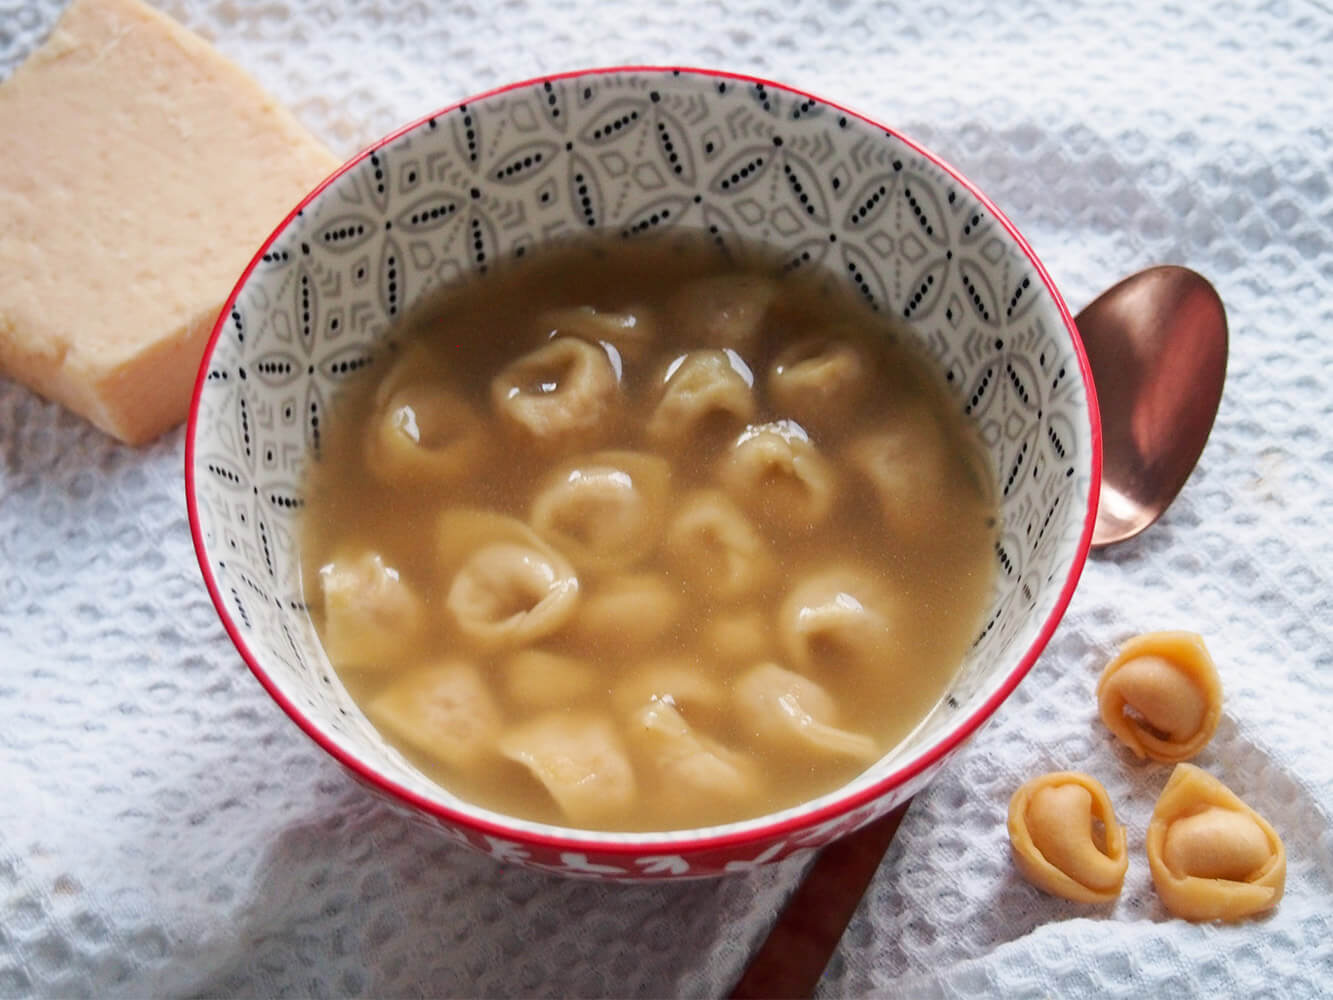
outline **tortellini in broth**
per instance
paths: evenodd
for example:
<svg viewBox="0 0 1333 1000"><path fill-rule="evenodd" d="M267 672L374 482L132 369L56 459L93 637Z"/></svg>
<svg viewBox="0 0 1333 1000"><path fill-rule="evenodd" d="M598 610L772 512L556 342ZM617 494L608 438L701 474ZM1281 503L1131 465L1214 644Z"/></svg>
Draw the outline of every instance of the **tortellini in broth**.
<svg viewBox="0 0 1333 1000"><path fill-rule="evenodd" d="M678 582L664 574L631 572L589 583L568 634L576 647L595 656L639 654L662 644L682 617L685 599Z"/></svg>
<svg viewBox="0 0 1333 1000"><path fill-rule="evenodd" d="M445 388L418 384L405 387L391 396L372 427L368 443L368 465L373 475L385 483L446 482L463 478L471 473L488 449L487 435L477 414L456 394Z"/></svg>
<svg viewBox="0 0 1333 1000"><path fill-rule="evenodd" d="M672 298L669 308L671 318L686 337L697 343L752 354L757 346L765 318L779 291L778 282L767 275L739 272L731 274L702 278L685 284Z"/></svg>
<svg viewBox="0 0 1333 1000"><path fill-rule="evenodd" d="M603 438L619 398L618 376L604 349L574 337L561 337L521 357L495 376L491 385L491 402L499 421L521 441L549 453L560 453L573 448L593 444Z"/></svg>
<svg viewBox="0 0 1333 1000"><path fill-rule="evenodd" d="M777 566L770 544L725 492L715 490L698 490L684 497L666 531L667 558L675 574L700 593L717 600L729 601L752 596L767 587L776 576Z"/></svg>
<svg viewBox="0 0 1333 1000"><path fill-rule="evenodd" d="M589 306L554 309L542 316L541 325L553 336L575 336L611 348L622 365L626 363L638 364L648 357L653 348L657 334L655 318L650 310L640 307L616 311L599 310Z"/></svg>
<svg viewBox="0 0 1333 1000"><path fill-rule="evenodd" d="M740 678L735 688L738 714L746 721L758 738L781 750L797 747L818 754L853 758L868 763L878 756L881 749L874 739L865 734L842 728L836 724L838 710L834 698L821 686L803 675L771 663L764 663L753 668Z"/></svg>
<svg viewBox="0 0 1333 1000"><path fill-rule="evenodd" d="M895 596L884 583L865 571L843 566L816 572L798 581L783 602L778 613L778 629L783 649L789 662L813 676L825 677L850 670L871 670L884 667L885 663L897 650L898 633L902 623Z"/></svg>
<svg viewBox="0 0 1333 1000"><path fill-rule="evenodd" d="M451 385L446 372L421 342L410 346L396 361L376 393L365 445L365 462L372 475L390 487L460 481L470 475L490 447L486 424L477 410Z"/></svg>
<svg viewBox="0 0 1333 1000"><path fill-rule="evenodd" d="M660 527L665 512L671 465L660 456L627 452L604 452L558 465L541 483L531 506L530 521L539 533L580 568L592 570L618 570L638 563L659 543Z"/></svg>
<svg viewBox="0 0 1333 1000"><path fill-rule="evenodd" d="M708 662L695 656L675 655L650 659L639 664L624 677L617 681L611 691L611 701L621 714L628 714L639 706L652 702L663 702L676 707L694 721L716 721L724 712L728 696L726 682L709 668Z"/></svg>
<svg viewBox="0 0 1333 1000"><path fill-rule="evenodd" d="M638 754L647 761L648 769L660 784L656 794L667 796L684 806L693 798L699 795L742 802L752 799L760 787L761 777L755 761L699 733L671 702L653 699L630 713L628 726L631 740Z"/></svg>
<svg viewBox="0 0 1333 1000"><path fill-rule="evenodd" d="M561 708L584 700L596 691L599 681L598 670L583 657L536 648L525 648L499 661L504 699L514 705L518 713Z"/></svg>
<svg viewBox="0 0 1333 1000"><path fill-rule="evenodd" d="M933 378L895 330L822 273L779 277L775 268L720 260L712 243L674 240L593 241L507 265L412 312L395 333L395 359L350 379L322 429L321 458L309 470L301 543L312 612L331 662L372 723L418 769L454 794L500 812L567 827L636 830L688 828L750 818L827 793L871 765L909 733L945 692L983 617L993 559L989 538L980 533L968 558L940 558L959 511L976 521L975 458L958 445L970 440L944 392L914 392Z"/></svg>
<svg viewBox="0 0 1333 1000"><path fill-rule="evenodd" d="M836 433L838 427L847 425L864 404L873 388L874 376L874 360L870 353L850 331L833 329L796 341L778 352L769 369L768 384L770 396L776 408L800 424L814 431Z"/></svg>
<svg viewBox="0 0 1333 1000"><path fill-rule="evenodd" d="M440 524L442 563L453 570L444 598L445 606L461 635L483 649L510 648L542 638L561 628L572 616L579 597L579 581L571 564L556 550L542 542L530 528L520 522L482 511L447 511Z"/></svg>
<svg viewBox="0 0 1333 1000"><path fill-rule="evenodd" d="M753 390L754 378L748 366L734 350L693 350L678 356L668 363L660 379L660 394L646 427L649 439L659 447L684 450L704 439L743 427L757 413Z"/></svg>
<svg viewBox="0 0 1333 1000"><path fill-rule="evenodd" d="M732 495L738 497L747 509L766 522L788 531L808 533L818 528L830 514L836 498L837 488L836 472L800 426L790 420L748 427L732 444L720 462L718 477Z"/></svg>
<svg viewBox="0 0 1333 1000"><path fill-rule="evenodd" d="M364 551L358 554L337 553L318 570L319 590L317 602L323 609L322 638L328 654L346 668L389 667L402 649L412 647L424 628L424 609L422 600L396 567L386 564L379 553Z"/></svg>
<svg viewBox="0 0 1333 1000"><path fill-rule="evenodd" d="M489 686L476 665L466 661L452 661L437 665L429 665L396 679L367 705L368 715L380 726L420 751L450 766L467 767L495 750L495 743L500 731L500 715Z"/></svg>
<svg viewBox="0 0 1333 1000"><path fill-rule="evenodd" d="M770 612L758 606L745 608L722 607L713 609L711 616L700 621L698 627L698 639L701 650L707 655L726 663L737 664L755 663L770 658L775 645Z"/></svg>
<svg viewBox="0 0 1333 1000"><path fill-rule="evenodd" d="M636 787L635 776L617 727L603 714L556 711L539 716L511 728L502 735L499 742L501 752L510 759L524 766L559 805L565 817L575 824L593 825L623 812L635 799Z"/></svg>
<svg viewBox="0 0 1333 1000"><path fill-rule="evenodd" d="M901 546L938 544L940 531L945 530L970 553L995 534L995 509L982 482L981 458L960 449L942 414L924 408L895 405L884 420L851 439L845 447L845 460L855 475L869 488L887 536Z"/></svg>

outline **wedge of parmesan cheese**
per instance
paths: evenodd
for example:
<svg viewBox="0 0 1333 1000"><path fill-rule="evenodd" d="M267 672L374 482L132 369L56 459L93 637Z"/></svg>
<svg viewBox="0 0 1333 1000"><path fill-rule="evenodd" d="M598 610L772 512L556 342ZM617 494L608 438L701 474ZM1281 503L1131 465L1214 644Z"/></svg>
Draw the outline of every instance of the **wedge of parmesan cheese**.
<svg viewBox="0 0 1333 1000"><path fill-rule="evenodd" d="M74 0L46 42L0 88L0 352L0 369L127 443L144 443L183 421L207 335L231 287L263 240L305 194L338 162L248 76L200 38L138 0Z"/></svg>

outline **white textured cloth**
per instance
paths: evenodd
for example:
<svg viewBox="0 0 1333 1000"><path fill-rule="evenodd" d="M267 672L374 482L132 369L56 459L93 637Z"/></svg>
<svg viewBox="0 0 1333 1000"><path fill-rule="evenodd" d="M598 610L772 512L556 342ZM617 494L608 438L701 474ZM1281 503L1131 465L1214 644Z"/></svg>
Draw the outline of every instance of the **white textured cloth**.
<svg viewBox="0 0 1333 1000"><path fill-rule="evenodd" d="M248 69L339 153L350 154L401 122L504 82L582 66L677 62L764 75L851 105L925 143L976 181L1027 235L1075 310L1123 274L1154 263L1187 263L1216 282L1231 318L1231 363L1220 415L1199 468L1167 518L1138 540L1091 559L1066 619L1028 679L913 807L819 990L822 996L1315 996L1333 991L1333 513L1333 102L1327 84L1333 13L1305 0L1219 7L1047 0L940 7L853 0L780 5L758 0L660 0L643 6L583 0L481 2L163 0L162 6ZM9 381L0 387L0 996L350 995L723 996L800 874L799 862L728 880L668 886L600 886L502 867L405 822L351 780L286 719L244 667L216 620L194 563L183 501L181 431L142 451L129 451ZM1289 847L1287 894L1275 915L1233 927L1195 926L1168 917L1153 892L1141 845L1167 767L1136 763L1098 722L1092 689L1102 665L1131 633L1182 627L1203 633L1223 675L1227 708L1217 736L1198 760L1271 821ZM1010 866L1003 820L1012 789L1036 771L1084 769L1104 782L1128 831L1132 865L1119 903L1094 909L1040 895ZM40 43L60 11L60 0L0 0L0 77Z"/></svg>

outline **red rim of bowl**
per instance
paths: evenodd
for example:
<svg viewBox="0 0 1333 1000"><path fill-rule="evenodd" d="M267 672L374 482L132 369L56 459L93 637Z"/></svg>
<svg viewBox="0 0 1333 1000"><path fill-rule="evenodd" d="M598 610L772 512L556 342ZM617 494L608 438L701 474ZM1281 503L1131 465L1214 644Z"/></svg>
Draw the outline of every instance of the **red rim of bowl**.
<svg viewBox="0 0 1333 1000"><path fill-rule="evenodd" d="M694 67L637 65L576 70L511 83L461 100L403 126L360 151L321 182L277 226L247 265L220 311L201 361L190 406L185 451L185 481L187 505L194 548L209 595L233 644L257 679L288 716L325 751L373 786L431 816L504 839L537 844L550 850L597 850L607 854L636 854L649 847L654 851L693 854L770 841L842 815L884 795L941 761L987 720L1026 675L1048 643L1070 602L1088 556L1095 520L1102 468L1101 425L1091 371L1074 320L1043 264L1011 221L978 189L954 167L909 138L852 109L790 86L750 75ZM763 85L829 106L897 139L952 177L987 209L1028 258L1059 312L1073 345L1087 397L1092 460L1087 509L1075 557L1054 605L1023 657L995 692L942 739L903 766L866 787L812 811L802 811L773 823L699 837L682 837L683 831L641 834L596 833L548 834L510 827L428 799L389 779L339 746L276 685L248 647L225 604L206 554L195 491L194 460L200 401L214 347L239 294L267 250L297 216L336 179L394 140L463 105L550 81L621 73L679 73Z"/></svg>

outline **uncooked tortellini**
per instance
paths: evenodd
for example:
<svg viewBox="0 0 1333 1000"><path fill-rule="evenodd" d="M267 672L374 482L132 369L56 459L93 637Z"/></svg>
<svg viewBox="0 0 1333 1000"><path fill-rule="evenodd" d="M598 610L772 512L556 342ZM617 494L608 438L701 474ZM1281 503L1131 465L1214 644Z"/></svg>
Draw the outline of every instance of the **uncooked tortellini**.
<svg viewBox="0 0 1333 1000"><path fill-rule="evenodd" d="M493 751L501 725L500 713L492 698L487 682L474 664L462 661L450 661L414 671L396 681L369 703L368 714L374 723L418 750L453 767L465 768Z"/></svg>
<svg viewBox="0 0 1333 1000"><path fill-rule="evenodd" d="M836 727L837 706L831 695L812 680L772 663L764 663L749 669L735 684L735 695L738 713L756 737L778 748L801 748L829 755L856 758L867 762L879 757L877 741L866 735Z"/></svg>
<svg viewBox="0 0 1333 1000"><path fill-rule="evenodd" d="M512 362L491 381L491 402L499 418L522 440L540 446L548 452L566 451L595 444L605 437L619 400L619 380L604 349L575 337L560 337Z"/></svg>
<svg viewBox="0 0 1333 1000"><path fill-rule="evenodd" d="M330 659L341 666L371 668L379 666L416 642L423 632L424 612L422 601L393 566L386 565L380 553L366 551L355 555L339 553L318 571L324 611L323 644Z"/></svg>
<svg viewBox="0 0 1333 1000"><path fill-rule="evenodd" d="M646 426L648 437L659 446L683 446L720 433L729 433L749 423L756 413L752 373L740 356L729 350L695 350L676 358L667 368L662 378L661 395Z"/></svg>
<svg viewBox="0 0 1333 1000"><path fill-rule="evenodd" d="M1042 890L1079 902L1108 902L1119 896L1128 865L1125 829L1116 822L1114 809L1103 786L1089 775L1073 772L1052 772L1032 779L1020 786L1011 798L1008 815L1008 830L1015 863L1028 881Z"/></svg>
<svg viewBox="0 0 1333 1000"><path fill-rule="evenodd" d="M533 642L562 628L574 613L579 595L579 579L566 559L543 541L528 527L515 519L483 511L455 510L441 515L439 533L442 560L453 572L444 603L459 631L483 650L505 648Z"/></svg>
<svg viewBox="0 0 1333 1000"><path fill-rule="evenodd" d="M784 419L779 422L749 427L739 436L720 460L718 478L733 497L746 509L765 522L790 531L809 532L823 523L832 508L836 495L836 473L799 425Z"/></svg>
<svg viewBox="0 0 1333 1000"><path fill-rule="evenodd" d="M1138 636L1128 641L1104 670L1096 689L1102 721L1139 757L1174 763L1194 757L1213 736L1221 716L1222 694L1219 676L1201 636L1188 632L1161 632Z"/></svg>
<svg viewBox="0 0 1333 1000"><path fill-rule="evenodd" d="M665 512L670 474L669 462L659 456L629 451L605 451L557 465L543 480L531 505L531 521L537 532L581 569L604 571L627 568L649 554L659 543L660 524Z"/></svg>
<svg viewBox="0 0 1333 1000"><path fill-rule="evenodd" d="M556 711L515 726L501 735L498 746L505 756L523 765L547 790L569 820L576 824L597 824L624 811L636 797L636 785L630 761L613 725L605 716L591 712Z"/></svg>
<svg viewBox="0 0 1333 1000"><path fill-rule="evenodd" d="M896 650L894 621L898 611L889 587L865 571L846 567L834 567L805 576L792 589L779 609L778 626L783 649L789 661L802 670L812 672L867 668L886 669Z"/></svg>
<svg viewBox="0 0 1333 1000"><path fill-rule="evenodd" d="M700 490L685 496L668 528L665 543L667 556L683 580L703 593L718 599L730 601L746 597L768 586L776 574L776 564L767 544L744 514L725 493L714 490Z"/></svg>
<svg viewBox="0 0 1333 1000"><path fill-rule="evenodd" d="M1285 888L1286 860L1284 845L1270 824L1217 779L1193 765L1178 763L1157 801L1147 833L1146 849L1155 887L1167 910L1190 921L1236 921L1270 909L1279 903Z"/></svg>

